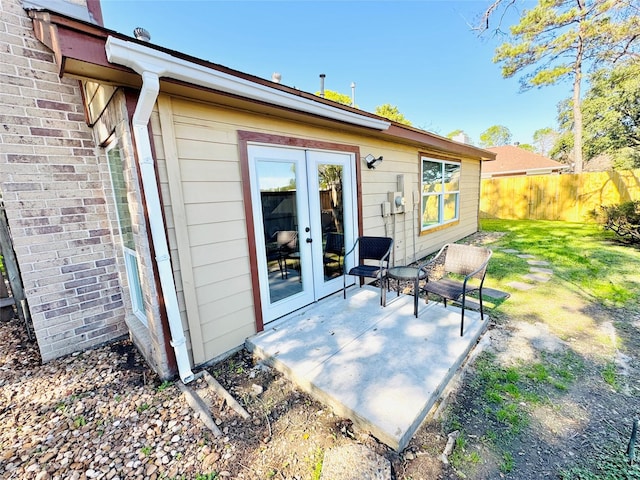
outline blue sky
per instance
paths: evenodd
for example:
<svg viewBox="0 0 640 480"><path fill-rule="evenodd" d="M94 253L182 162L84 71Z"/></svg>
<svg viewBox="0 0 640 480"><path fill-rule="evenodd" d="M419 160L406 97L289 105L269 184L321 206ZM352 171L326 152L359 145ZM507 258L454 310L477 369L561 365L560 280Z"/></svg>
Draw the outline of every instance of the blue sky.
<svg viewBox="0 0 640 480"><path fill-rule="evenodd" d="M442 1L429 0L415 1L235 1L101 0L106 28L130 35L135 27L142 26L150 32L152 43L267 79L275 72L282 74L282 83L309 92L319 91L319 74L326 74L325 88L351 96L351 82L356 83L355 98L358 108L373 112L376 106L388 103L396 106L415 126L444 135L456 129L463 129L477 145L480 134L492 125L504 125L512 131L514 141L531 144L533 132L539 128L556 127L557 103L570 95L570 84L520 92L518 79L502 79L499 65L492 63L495 48L506 39L489 33L480 38L471 29L490 0ZM505 20L503 29L518 20L515 9Z"/></svg>

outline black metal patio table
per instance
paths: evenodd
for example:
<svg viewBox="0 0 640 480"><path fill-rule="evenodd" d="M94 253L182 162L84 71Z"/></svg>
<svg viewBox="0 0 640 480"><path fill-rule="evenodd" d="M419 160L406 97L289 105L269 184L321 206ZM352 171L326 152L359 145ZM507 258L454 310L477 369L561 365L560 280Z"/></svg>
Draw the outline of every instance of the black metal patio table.
<svg viewBox="0 0 640 480"><path fill-rule="evenodd" d="M396 280L396 288L397 296L399 296L400 290L400 281L413 281L414 296L418 290L416 285L419 280L426 278L426 274L423 270L419 279L418 276L418 268L409 266L396 266L388 269L385 276L386 288L383 289L384 293L383 305L386 305L386 294L387 290L390 290L390 280Z"/></svg>

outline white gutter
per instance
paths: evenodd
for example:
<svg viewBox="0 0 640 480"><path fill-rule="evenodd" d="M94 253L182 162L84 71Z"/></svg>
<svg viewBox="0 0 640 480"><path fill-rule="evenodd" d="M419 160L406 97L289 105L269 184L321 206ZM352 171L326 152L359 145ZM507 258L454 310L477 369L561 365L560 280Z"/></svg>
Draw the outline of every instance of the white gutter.
<svg viewBox="0 0 640 480"><path fill-rule="evenodd" d="M382 131L389 129L391 122L370 117L305 98L245 79L205 67L137 43L122 40L109 36L106 43L106 51L109 62L123 65L133 69L140 74L144 71L155 71L159 77L165 77L271 104L335 120Z"/></svg>
<svg viewBox="0 0 640 480"><path fill-rule="evenodd" d="M143 82L138 101L132 120L133 133L141 171L142 184L145 195L152 239L155 251L157 267L171 334L171 344L174 348L180 379L187 384L195 378L192 371L179 309L178 301L170 259L169 250L164 226L159 193L148 130L148 123L159 92L159 78L158 73L147 70L140 65L139 69Z"/></svg>

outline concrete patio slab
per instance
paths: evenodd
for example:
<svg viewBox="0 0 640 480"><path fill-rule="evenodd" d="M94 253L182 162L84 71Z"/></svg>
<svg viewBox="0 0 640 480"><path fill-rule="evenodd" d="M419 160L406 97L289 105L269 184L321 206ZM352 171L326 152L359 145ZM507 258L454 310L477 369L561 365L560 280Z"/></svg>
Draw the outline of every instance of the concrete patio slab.
<svg viewBox="0 0 640 480"><path fill-rule="evenodd" d="M246 340L247 349L282 372L302 389L332 408L336 414L349 418L356 424L396 450L402 451L438 399L449 381L464 361L487 327L488 317L481 321L479 312L466 310L464 336L460 336L460 309L451 305L446 309L439 303L421 304L418 319L413 314L413 296L390 296L386 308L379 305L379 290L369 287L350 289L346 301L339 293L269 325L265 331Z"/></svg>

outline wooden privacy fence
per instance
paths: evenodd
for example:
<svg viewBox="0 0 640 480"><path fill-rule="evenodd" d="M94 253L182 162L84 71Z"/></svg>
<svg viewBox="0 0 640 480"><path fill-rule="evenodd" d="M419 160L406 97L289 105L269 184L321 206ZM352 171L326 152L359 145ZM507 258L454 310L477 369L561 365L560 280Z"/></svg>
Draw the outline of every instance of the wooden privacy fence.
<svg viewBox="0 0 640 480"><path fill-rule="evenodd" d="M590 213L602 205L618 204L630 200L640 200L640 169L625 171L595 172L575 174L523 176L483 179L481 185L480 218L555 220L577 222L585 222L592 221Z"/></svg>

